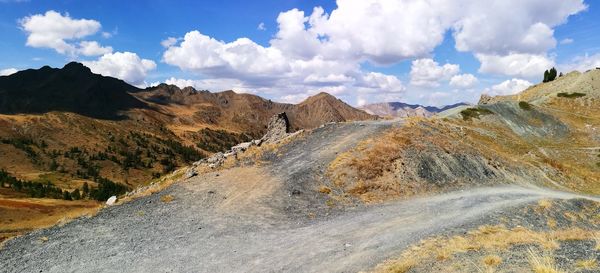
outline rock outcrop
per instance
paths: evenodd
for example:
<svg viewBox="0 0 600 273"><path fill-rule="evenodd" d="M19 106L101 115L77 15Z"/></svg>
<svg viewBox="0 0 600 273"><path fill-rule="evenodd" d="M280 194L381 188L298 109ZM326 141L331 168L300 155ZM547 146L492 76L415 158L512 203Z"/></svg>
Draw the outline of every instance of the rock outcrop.
<svg viewBox="0 0 600 273"><path fill-rule="evenodd" d="M290 123L288 118L285 112L277 114L271 118L268 124L268 128L267 133L261 138L261 142L270 143L276 142L288 136L290 132Z"/></svg>
<svg viewBox="0 0 600 273"><path fill-rule="evenodd" d="M193 164L194 167L199 166L204 164L211 168L216 168L222 165L228 157L237 157L237 155L246 151L253 146L260 146L265 143L276 143L293 135L302 132L303 130L298 131L294 133L290 133L291 128L289 120L286 113L282 112L273 116L268 123L268 129L265 135L260 139L254 140L247 142L240 143L234 146L228 151L224 153L220 152L215 154L210 157L201 160Z"/></svg>

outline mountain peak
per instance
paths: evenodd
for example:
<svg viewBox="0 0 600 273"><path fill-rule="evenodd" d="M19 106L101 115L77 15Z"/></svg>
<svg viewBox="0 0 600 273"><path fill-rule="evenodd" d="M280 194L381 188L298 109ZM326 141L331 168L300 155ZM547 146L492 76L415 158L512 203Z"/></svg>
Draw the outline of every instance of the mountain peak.
<svg viewBox="0 0 600 273"><path fill-rule="evenodd" d="M0 79L0 113L8 114L21 113L44 113L52 111L64 111L76 113L92 117L110 119L119 117L121 111L133 108L143 108L147 105L127 93L138 89L118 79L95 74L87 67L80 63L72 62L59 69L46 66L39 69L30 69L16 73Z"/></svg>

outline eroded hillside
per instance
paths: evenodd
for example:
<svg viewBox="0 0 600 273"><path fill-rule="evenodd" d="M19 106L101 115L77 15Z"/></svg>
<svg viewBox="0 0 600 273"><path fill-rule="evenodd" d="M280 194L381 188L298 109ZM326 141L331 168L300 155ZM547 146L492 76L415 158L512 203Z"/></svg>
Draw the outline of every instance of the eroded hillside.
<svg viewBox="0 0 600 273"><path fill-rule="evenodd" d="M411 119L404 128L391 129L382 136L364 141L354 149L341 155L329 166L330 184L333 193L343 197L357 197L368 203L404 197L416 194L477 186L508 183L543 186L558 189L596 194L600 193L600 116L597 110L600 106L600 70L593 70L583 74L574 72L549 83L539 84L517 95L508 97L489 98L475 107L466 106L432 119ZM581 94L575 96L563 94Z"/></svg>

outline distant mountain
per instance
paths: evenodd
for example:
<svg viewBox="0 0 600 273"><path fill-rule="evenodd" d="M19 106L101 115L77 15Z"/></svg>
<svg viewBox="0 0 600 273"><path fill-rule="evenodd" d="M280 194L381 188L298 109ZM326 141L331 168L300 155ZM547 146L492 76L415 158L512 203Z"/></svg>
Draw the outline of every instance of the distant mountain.
<svg viewBox="0 0 600 273"><path fill-rule="evenodd" d="M315 128L326 122L340 122L354 120L376 119L376 117L361 110L356 109L327 93L319 93L298 104L277 103L252 94L238 94L231 90L214 93L206 91L196 91L192 86L181 89L172 85L161 84L155 87L148 88L136 93L135 96L147 102L156 104L170 112L179 119L185 118L202 123L218 125L225 128L236 131L263 133L266 128L265 126L271 116L277 113L284 112L288 114L292 128L296 130ZM180 108L185 106L185 112Z"/></svg>
<svg viewBox="0 0 600 273"><path fill-rule="evenodd" d="M381 103L368 104L358 108L370 114L385 117L394 117L398 118L411 117L428 117L432 116L437 113L459 106L466 105L466 103L459 103L451 105L440 107L428 106L424 106L416 104L410 104L399 102L387 102Z"/></svg>
<svg viewBox="0 0 600 273"><path fill-rule="evenodd" d="M95 118L115 118L119 116L121 111L136 108L146 108L146 104L126 92L135 91L139 89L118 79L94 74L86 67L79 63L72 62L60 69L45 66L38 70L30 69L18 72L8 76L0 76L0 113L5 114L32 113L39 114L54 111L72 112Z"/></svg>
<svg viewBox="0 0 600 273"><path fill-rule="evenodd" d="M350 106L339 99L327 93L322 92L310 97L295 106L292 110L290 116L292 126L300 128L314 128L326 122L336 122L354 120L366 120L375 119L376 116Z"/></svg>

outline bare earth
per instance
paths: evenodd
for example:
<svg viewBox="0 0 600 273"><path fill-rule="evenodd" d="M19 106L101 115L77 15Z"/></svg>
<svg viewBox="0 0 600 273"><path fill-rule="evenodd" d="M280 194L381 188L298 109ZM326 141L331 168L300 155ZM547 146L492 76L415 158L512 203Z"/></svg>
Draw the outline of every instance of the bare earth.
<svg viewBox="0 0 600 273"><path fill-rule="evenodd" d="M338 153L348 149L362 139L389 127L390 123L370 122L332 125L317 130L303 141L293 144L284 152L287 159L257 167L245 167L205 174L174 185L163 192L102 210L96 217L78 219L63 226L37 231L7 242L0 251L1 272L354 272L371 269L383 260L399 253L408 245L429 236L459 229L467 230L480 224L480 220L490 213L528 204L543 198L567 199L572 198L593 198L543 189L514 186L501 186L475 189L372 206L357 205L346 209L327 209L309 188L317 185L327 164ZM167 202L161 197L171 195L174 200Z"/></svg>

